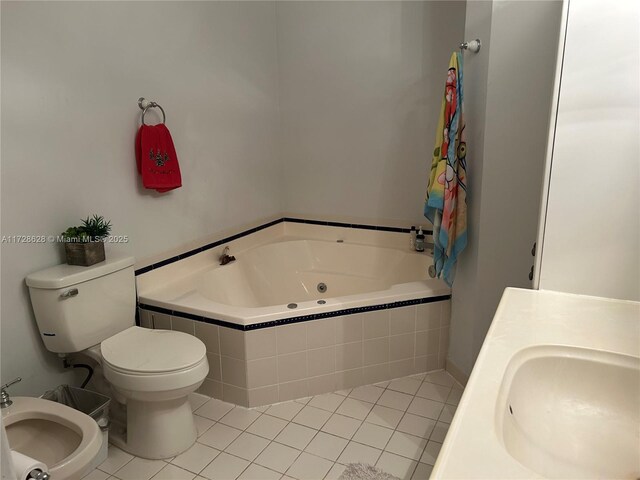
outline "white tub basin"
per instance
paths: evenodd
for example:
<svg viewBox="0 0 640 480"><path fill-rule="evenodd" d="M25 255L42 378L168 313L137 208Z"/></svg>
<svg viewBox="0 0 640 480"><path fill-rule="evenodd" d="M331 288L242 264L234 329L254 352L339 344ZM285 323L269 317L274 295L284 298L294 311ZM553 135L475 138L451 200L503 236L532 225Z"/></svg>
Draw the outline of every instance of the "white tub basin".
<svg viewBox="0 0 640 480"><path fill-rule="evenodd" d="M549 346L540 346L526 349L516 354L507 367L498 402L497 415L505 446L510 455L524 465L547 478L640 478L640 358L587 349Z"/></svg>

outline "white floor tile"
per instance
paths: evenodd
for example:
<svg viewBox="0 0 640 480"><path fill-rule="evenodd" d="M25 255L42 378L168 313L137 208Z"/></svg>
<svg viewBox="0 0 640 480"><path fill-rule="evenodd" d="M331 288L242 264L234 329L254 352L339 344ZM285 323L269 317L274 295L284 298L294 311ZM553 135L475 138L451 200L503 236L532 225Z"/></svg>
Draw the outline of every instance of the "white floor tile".
<svg viewBox="0 0 640 480"><path fill-rule="evenodd" d="M321 430L328 433L347 439L351 439L361 424L362 422L356 419L338 414L334 414L324 425Z"/></svg>
<svg viewBox="0 0 640 480"><path fill-rule="evenodd" d="M113 474L134 458L132 455L118 448L113 445L108 445L108 456L106 460L98 466L99 469L110 474Z"/></svg>
<svg viewBox="0 0 640 480"><path fill-rule="evenodd" d="M354 441L380 449L384 449L387 443L393 434L393 430L385 427L365 422L362 425L353 437L353 441Z"/></svg>
<svg viewBox="0 0 640 480"><path fill-rule="evenodd" d="M252 464L237 478L240 480L280 480L281 474L271 470L259 465Z"/></svg>
<svg viewBox="0 0 640 480"><path fill-rule="evenodd" d="M430 478L433 467L432 465L428 465L423 463L419 463L412 477L412 480L427 480Z"/></svg>
<svg viewBox="0 0 640 480"><path fill-rule="evenodd" d="M399 431L423 438L428 439L432 432L436 424L436 421L428 418L415 415L410 413L406 413L397 427Z"/></svg>
<svg viewBox="0 0 640 480"><path fill-rule="evenodd" d="M411 379L412 378L422 381L424 380L427 374L426 373L423 373L419 374L411 375Z"/></svg>
<svg viewBox="0 0 640 480"><path fill-rule="evenodd" d="M219 422L232 427L242 430L247 429L255 420L261 416L260 412L242 407L235 407L220 419Z"/></svg>
<svg viewBox="0 0 640 480"><path fill-rule="evenodd" d="M191 480L195 478L196 474L192 472L183 469L171 464L168 464L158 472L153 478L153 480Z"/></svg>
<svg viewBox="0 0 640 480"><path fill-rule="evenodd" d="M421 385L422 381L409 377L402 378L391 381L387 388L388 389L411 395L415 395Z"/></svg>
<svg viewBox="0 0 640 480"><path fill-rule="evenodd" d="M256 458L255 463L276 471L284 474L302 452L292 447L273 442Z"/></svg>
<svg viewBox="0 0 640 480"><path fill-rule="evenodd" d="M167 464L161 460L152 460L136 457L129 462L115 473L114 475L123 480L149 480Z"/></svg>
<svg viewBox="0 0 640 480"><path fill-rule="evenodd" d="M246 432L244 432L226 448L226 452L247 460L252 461L264 450L269 443L269 440L263 438Z"/></svg>
<svg viewBox="0 0 640 480"><path fill-rule="evenodd" d="M335 393L342 396L349 396L349 395L352 390L353 389L342 389L344 390L339 390L335 392L333 393Z"/></svg>
<svg viewBox="0 0 640 480"><path fill-rule="evenodd" d="M402 480L410 480L414 472L417 465L416 461L384 451L382 454L376 465L380 469Z"/></svg>
<svg viewBox="0 0 640 480"><path fill-rule="evenodd" d="M441 422L447 423L451 423L455 414L457 407L452 405L445 404L438 420Z"/></svg>
<svg viewBox="0 0 640 480"><path fill-rule="evenodd" d="M198 442L187 451L171 460L148 460L135 457L111 445L107 460L82 480L294 480L337 480L344 470L344 463L360 462L375 465L382 470L403 480L425 480L429 477L464 390L447 372L438 371L312 397L270 406L248 409L197 394L188 397L193 409L198 411L194 418L199 436Z"/></svg>
<svg viewBox="0 0 640 480"><path fill-rule="evenodd" d="M450 392L451 388L435 384L424 382L421 386L416 395L421 397L426 398L443 403L445 402Z"/></svg>
<svg viewBox="0 0 640 480"><path fill-rule="evenodd" d="M107 473L98 469L94 469L93 471L83 477L82 480L108 480L106 479L111 476Z"/></svg>
<svg viewBox="0 0 640 480"><path fill-rule="evenodd" d="M268 415L262 415L254 422L250 426L247 430L249 432L268 439L274 439L282 430L286 426L288 422L282 419Z"/></svg>
<svg viewBox="0 0 640 480"><path fill-rule="evenodd" d="M374 384L374 385L382 388L386 388L389 385L390 381L385 381Z"/></svg>
<svg viewBox="0 0 640 480"><path fill-rule="evenodd" d="M398 410L405 411L411 402L414 397L410 395L403 393L390 390L386 390L382 395L378 401L377 404Z"/></svg>
<svg viewBox="0 0 640 480"><path fill-rule="evenodd" d="M315 435L317 431L308 427L300 425L290 422L276 438L275 441L300 450L304 449Z"/></svg>
<svg viewBox="0 0 640 480"><path fill-rule="evenodd" d="M325 433L326 432L319 432L305 449L305 451L312 454L335 462L346 446L348 442L346 439Z"/></svg>
<svg viewBox="0 0 640 480"><path fill-rule="evenodd" d="M194 415L194 421L196 426L197 432L198 437L207 431L206 430L212 426L216 422L212 420L198 415Z"/></svg>
<svg viewBox="0 0 640 480"><path fill-rule="evenodd" d="M444 406L443 403L419 397L415 397L407 410L408 412L413 414L422 416L437 420Z"/></svg>
<svg viewBox="0 0 640 480"><path fill-rule="evenodd" d="M249 466L249 462L247 461L223 452L219 455L199 474L210 480L234 480Z"/></svg>
<svg viewBox="0 0 640 480"><path fill-rule="evenodd" d="M442 444L434 441L429 441L421 457L420 462L430 465L434 465L440 451Z"/></svg>
<svg viewBox="0 0 640 480"><path fill-rule="evenodd" d="M371 423L394 429L396 428L405 412L379 405L375 405L365 420L365 422Z"/></svg>
<svg viewBox="0 0 640 480"><path fill-rule="evenodd" d="M295 399L294 401L301 404L306 405L310 401L312 397L305 397L303 398Z"/></svg>
<svg viewBox="0 0 640 480"><path fill-rule="evenodd" d="M374 385L367 385L354 388L349 395L349 397L359 400L371 403L376 403L384 391L384 388L378 387Z"/></svg>
<svg viewBox="0 0 640 480"><path fill-rule="evenodd" d="M302 404L292 401L291 401L270 406L265 413L288 421L292 420L298 413L303 408Z"/></svg>
<svg viewBox="0 0 640 480"><path fill-rule="evenodd" d="M292 422L310 427L317 430L321 428L324 424L331 416L331 412L307 405L295 416Z"/></svg>
<svg viewBox="0 0 640 480"><path fill-rule="evenodd" d="M329 471L333 465L331 461L303 452L287 471L287 475L288 475L300 480L315 480L322 479Z"/></svg>
<svg viewBox="0 0 640 480"><path fill-rule="evenodd" d="M455 381L452 376L443 370L434 372L428 373L424 380L428 382L449 387L454 385Z"/></svg>
<svg viewBox="0 0 640 480"><path fill-rule="evenodd" d="M223 450L243 432L241 431L229 426L218 423L214 425L198 438L198 442L202 443L208 446L215 448L219 450Z"/></svg>
<svg viewBox="0 0 640 480"><path fill-rule="evenodd" d="M437 422L429 439L437 442L444 443L449 427L449 424L442 422Z"/></svg>
<svg viewBox="0 0 640 480"><path fill-rule="evenodd" d="M223 402L217 399L211 399L200 407L194 412L198 415L217 421L225 415L234 408L234 405L229 403Z"/></svg>
<svg viewBox="0 0 640 480"><path fill-rule="evenodd" d="M336 413L351 417L360 420L364 420L367 416L371 410L374 405L371 403L366 402L348 397L350 398L345 399L344 401L337 410Z"/></svg>
<svg viewBox="0 0 640 480"><path fill-rule="evenodd" d="M327 474L324 480L339 480L340 477L344 471L346 467L345 465L340 465L342 464L335 463Z"/></svg>
<svg viewBox="0 0 640 480"><path fill-rule="evenodd" d="M217 450L197 442L186 451L174 458L171 463L177 466L197 474L207 466L220 452Z"/></svg>
<svg viewBox="0 0 640 480"><path fill-rule="evenodd" d="M454 386L449 394L449 395L446 401L447 404L453 405L457 406L458 405L462 395L463 392L464 391Z"/></svg>
<svg viewBox="0 0 640 480"><path fill-rule="evenodd" d="M197 410L197 409L211 399L212 398L205 395L204 395L196 393L191 393L188 397L192 410L193 411Z"/></svg>
<svg viewBox="0 0 640 480"><path fill-rule="evenodd" d="M408 434L396 431L391 438L385 449L392 453L415 460L419 460L427 444L427 440Z"/></svg>
<svg viewBox="0 0 640 480"><path fill-rule="evenodd" d="M355 463L363 463L371 465L375 465L382 452L381 450L351 441L346 447L338 459L338 462L342 464Z"/></svg>
<svg viewBox="0 0 640 480"><path fill-rule="evenodd" d="M340 405L344 400L344 396L333 393L327 393L329 394L320 395L313 397L307 405L326 410L333 413Z"/></svg>

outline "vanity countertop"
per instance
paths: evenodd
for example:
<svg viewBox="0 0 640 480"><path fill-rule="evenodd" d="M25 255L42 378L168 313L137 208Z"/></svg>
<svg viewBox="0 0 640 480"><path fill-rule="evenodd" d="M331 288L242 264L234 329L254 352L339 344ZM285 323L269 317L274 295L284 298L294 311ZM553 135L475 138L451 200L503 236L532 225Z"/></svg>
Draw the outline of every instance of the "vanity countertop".
<svg viewBox="0 0 640 480"><path fill-rule="evenodd" d="M519 462L508 453L502 438L498 409L501 386L509 365L515 354L529 347L544 346L559 346L607 352L638 358L640 354L640 303L636 302L545 291L508 288L503 295L436 463L431 478L451 479L455 478L518 479L543 477ZM532 383L531 388L535 390L536 384Z"/></svg>

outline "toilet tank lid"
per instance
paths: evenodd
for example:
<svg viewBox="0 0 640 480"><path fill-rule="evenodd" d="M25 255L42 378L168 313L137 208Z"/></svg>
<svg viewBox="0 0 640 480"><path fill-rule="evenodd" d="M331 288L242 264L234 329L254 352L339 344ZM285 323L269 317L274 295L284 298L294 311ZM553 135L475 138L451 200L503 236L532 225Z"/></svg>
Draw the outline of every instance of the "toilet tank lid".
<svg viewBox="0 0 640 480"><path fill-rule="evenodd" d="M26 283L30 288L53 289L64 288L100 277L123 269L134 265L134 257L116 253L107 254L106 260L88 267L70 265L66 264L57 265L31 274L26 277Z"/></svg>

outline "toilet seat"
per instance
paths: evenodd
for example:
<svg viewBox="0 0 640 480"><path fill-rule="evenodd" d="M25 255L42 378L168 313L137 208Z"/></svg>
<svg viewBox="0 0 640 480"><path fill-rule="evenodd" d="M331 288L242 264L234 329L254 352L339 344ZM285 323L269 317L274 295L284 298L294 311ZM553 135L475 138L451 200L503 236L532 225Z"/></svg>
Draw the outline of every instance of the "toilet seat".
<svg viewBox="0 0 640 480"><path fill-rule="evenodd" d="M101 351L103 360L113 369L123 373L144 375L174 372L192 367L201 361L206 355L206 347L200 340L193 336L182 332L163 330L155 330L133 326L107 339L101 343Z"/></svg>
<svg viewBox="0 0 640 480"><path fill-rule="evenodd" d="M203 381L208 371L205 345L197 337L181 332L149 329L133 326L103 341L100 346L105 377L119 390L143 392L168 392L190 387Z"/></svg>

